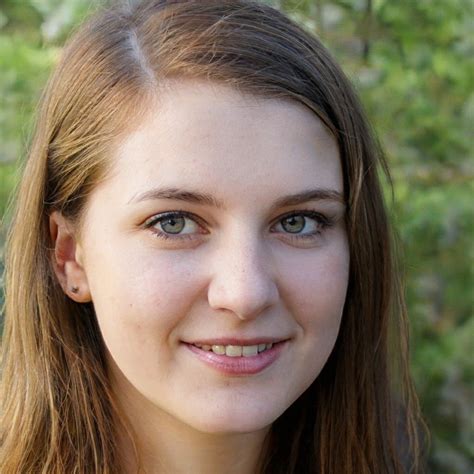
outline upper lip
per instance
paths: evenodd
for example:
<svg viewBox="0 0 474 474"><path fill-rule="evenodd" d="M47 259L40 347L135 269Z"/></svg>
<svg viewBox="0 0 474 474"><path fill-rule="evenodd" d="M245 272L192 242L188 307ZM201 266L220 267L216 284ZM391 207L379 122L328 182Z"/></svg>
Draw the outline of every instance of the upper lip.
<svg viewBox="0 0 474 474"><path fill-rule="evenodd" d="M221 338L214 338L202 339L190 341L184 341L189 344L200 345L224 345L249 346L261 344L276 343L284 341L289 338L263 337L256 337L247 339L227 337Z"/></svg>

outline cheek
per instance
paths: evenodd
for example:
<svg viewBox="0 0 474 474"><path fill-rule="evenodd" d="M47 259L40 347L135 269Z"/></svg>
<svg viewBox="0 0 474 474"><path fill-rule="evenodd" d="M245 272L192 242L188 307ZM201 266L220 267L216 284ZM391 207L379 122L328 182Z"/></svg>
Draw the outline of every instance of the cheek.
<svg viewBox="0 0 474 474"><path fill-rule="evenodd" d="M193 271L192 259L178 258L171 252L167 253L147 252L138 253L128 250L105 254L104 252L93 261L97 264L87 272L95 309L105 340L114 338L118 344L120 339L126 339L128 344L145 344L148 340L161 341L168 337L185 316L200 290L197 278L197 273Z"/></svg>
<svg viewBox="0 0 474 474"><path fill-rule="evenodd" d="M92 289L93 300L100 330L110 357L114 360L114 365L133 385L140 386L150 380L165 382L171 376L170 371L175 365L173 348L176 343L179 330L199 293L199 289L191 263L163 254L159 257L152 257L150 252L142 256L125 251L125 256L113 255L110 260L105 254L93 274Z"/></svg>
<svg viewBox="0 0 474 474"><path fill-rule="evenodd" d="M298 266L286 266L293 269L286 275L287 281L286 287L287 299L291 306L290 310L298 324L306 334L315 338L324 345L326 341L334 343L337 336L347 292L349 263L348 253L344 247L339 247L338 251L316 254L312 257L300 261Z"/></svg>
<svg viewBox="0 0 474 474"><path fill-rule="evenodd" d="M339 331L347 291L349 259L344 250L335 254L316 255L301 262L298 270L294 269L288 276L288 282L286 286L288 293L286 299L289 303L289 309L297 325L299 348L297 355L292 363L295 379L300 381L298 396L318 377L334 347Z"/></svg>

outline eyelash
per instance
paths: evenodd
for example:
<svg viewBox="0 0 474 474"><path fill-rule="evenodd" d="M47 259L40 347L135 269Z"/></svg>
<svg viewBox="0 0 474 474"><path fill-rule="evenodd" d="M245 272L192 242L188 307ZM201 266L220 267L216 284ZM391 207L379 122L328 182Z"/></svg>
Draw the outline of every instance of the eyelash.
<svg viewBox="0 0 474 474"><path fill-rule="evenodd" d="M204 226L204 222L195 215L183 210L178 210L174 211L170 211L154 215L145 222L144 227L151 230L155 237L165 240L172 240L176 241L183 240L191 240L195 238L195 234L171 234L153 229L153 227L162 221L172 218L181 217L188 218L200 226ZM309 234L302 234L287 232L284 234L292 240L313 240L320 236L324 230L334 225L334 219L312 210L304 210L294 211L280 216L276 222L272 227L286 219L297 216L302 216L311 218L317 223L318 229L315 233Z"/></svg>
<svg viewBox="0 0 474 474"><path fill-rule="evenodd" d="M164 232L152 229L161 221L172 218L181 217L189 218L200 226L204 226L203 221L196 216L192 214L185 211L179 210L174 211L170 211L158 214L148 219L145 223L145 228L150 229L156 237L165 240L192 240L195 236L195 234L184 234L182 235L176 234L173 236Z"/></svg>

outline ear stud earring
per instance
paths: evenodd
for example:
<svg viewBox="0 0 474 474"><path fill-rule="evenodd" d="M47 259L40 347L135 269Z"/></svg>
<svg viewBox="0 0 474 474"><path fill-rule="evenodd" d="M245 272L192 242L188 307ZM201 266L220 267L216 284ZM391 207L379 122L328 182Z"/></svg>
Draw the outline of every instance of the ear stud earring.
<svg viewBox="0 0 474 474"><path fill-rule="evenodd" d="M70 289L70 290L73 294L77 294L79 291L79 287L77 286L72 286Z"/></svg>

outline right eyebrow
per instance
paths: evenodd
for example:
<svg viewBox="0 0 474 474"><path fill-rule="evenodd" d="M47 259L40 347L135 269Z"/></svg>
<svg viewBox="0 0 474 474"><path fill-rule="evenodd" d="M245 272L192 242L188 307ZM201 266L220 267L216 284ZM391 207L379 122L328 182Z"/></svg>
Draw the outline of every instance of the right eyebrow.
<svg viewBox="0 0 474 474"><path fill-rule="evenodd" d="M215 207L221 209L225 208L224 203L213 196L209 194L192 191L187 191L176 188L155 188L139 194L133 197L129 200L128 204L136 203L148 200L158 200L162 199L183 201Z"/></svg>

